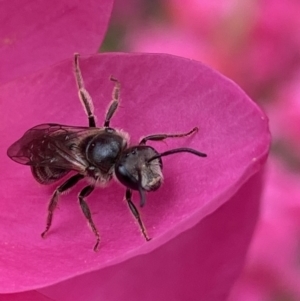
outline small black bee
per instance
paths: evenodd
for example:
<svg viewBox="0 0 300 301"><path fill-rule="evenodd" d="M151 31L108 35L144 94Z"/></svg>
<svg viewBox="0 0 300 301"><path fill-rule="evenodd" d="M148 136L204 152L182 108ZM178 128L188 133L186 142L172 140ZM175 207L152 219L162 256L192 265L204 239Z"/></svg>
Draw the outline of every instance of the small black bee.
<svg viewBox="0 0 300 301"><path fill-rule="evenodd" d="M44 238L51 226L54 211L57 207L59 196L71 188L84 178L89 179L89 185L82 189L78 196L80 206L91 228L97 239L93 250L97 251L100 240L99 232L93 221L91 213L85 199L90 195L96 186L103 186L115 176L126 188L125 198L132 213L137 221L145 239L150 240L137 209L132 200L132 190L138 191L140 196L140 206L144 207L146 200L145 192L157 190L161 186L163 179L161 157L181 152L188 152L201 157L207 157L204 153L188 148L179 148L159 153L152 147L146 145L147 141L160 141L168 138L183 137L190 135L199 129L195 127L187 133L177 134L155 134L147 136L141 139L138 145L129 146L129 135L124 131L110 127L110 121L119 106L120 90L120 84L118 80L112 77L110 78L114 83L111 102L105 116L104 126L99 128L96 125L92 100L89 94L85 88L79 64L79 54L74 54L74 70L80 100L88 117L89 127L79 127L48 123L35 126L27 131L24 136L9 147L7 153L10 158L18 163L30 166L34 177L40 184L50 184L59 180L72 171L77 172L56 188L48 205L48 213L45 231L40 235Z"/></svg>

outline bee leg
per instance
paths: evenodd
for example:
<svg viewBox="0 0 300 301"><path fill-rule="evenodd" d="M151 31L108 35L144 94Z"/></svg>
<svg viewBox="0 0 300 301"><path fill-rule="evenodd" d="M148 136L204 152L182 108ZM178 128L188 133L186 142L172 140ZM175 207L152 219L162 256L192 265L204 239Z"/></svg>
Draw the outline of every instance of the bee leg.
<svg viewBox="0 0 300 301"><path fill-rule="evenodd" d="M186 133L176 134L157 134L149 135L141 139L139 145L145 145L148 140L153 141L160 141L164 140L168 138L176 138L188 136L192 134L193 133L198 131L198 129L197 127L193 128L193 129Z"/></svg>
<svg viewBox="0 0 300 301"><path fill-rule="evenodd" d="M96 127L96 119L95 121L93 102L91 97L87 90L85 89L84 84L83 78L81 72L79 64L79 54L75 52L74 57L74 71L76 83L78 88L78 92L79 98L82 104L86 114L88 117L89 127Z"/></svg>
<svg viewBox="0 0 300 301"><path fill-rule="evenodd" d="M127 188L125 196L125 198L128 204L130 210L133 215L137 221L140 227L142 233L146 240L147 241L151 240L152 239L148 237L145 227L141 219L139 212L134 204L131 199L132 198L132 194L131 190Z"/></svg>
<svg viewBox="0 0 300 301"><path fill-rule="evenodd" d="M57 206L59 195L64 192L73 187L77 182L83 178L84 178L84 176L80 174L78 174L73 176L67 180L55 190L49 203L48 208L48 213L45 231L40 235L44 238L50 228L52 223L53 213Z"/></svg>
<svg viewBox="0 0 300 301"><path fill-rule="evenodd" d="M104 125L104 127L109 127L110 121L110 120L116 111L119 105L120 97L120 82L116 79L111 76L110 79L112 81L115 83L112 94L112 100L106 113Z"/></svg>
<svg viewBox="0 0 300 301"><path fill-rule="evenodd" d="M92 216L89 208L84 198L90 195L90 193L94 190L94 186L89 185L82 189L82 190L79 194L78 199L79 197L79 203L82 210L91 228L97 239L94 247L94 251L96 251L98 250L98 246L100 242L100 236L98 231L92 219Z"/></svg>

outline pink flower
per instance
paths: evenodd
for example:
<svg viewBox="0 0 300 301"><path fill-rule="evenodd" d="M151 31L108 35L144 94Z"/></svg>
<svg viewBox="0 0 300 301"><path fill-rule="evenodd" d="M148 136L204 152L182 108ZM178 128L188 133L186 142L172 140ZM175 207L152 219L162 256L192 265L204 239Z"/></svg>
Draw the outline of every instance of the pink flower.
<svg viewBox="0 0 300 301"><path fill-rule="evenodd" d="M297 264L299 257L299 236L300 224L299 220L300 212L300 206L299 201L300 197L299 180L299 176L291 174L286 170L273 157L269 165L266 180L266 188L262 202L262 210L260 222L258 224L249 252L247 262L242 275L234 287L229 300L239 301L262 300L271 300L277 296L284 296L288 297L292 300L299 300L300 296L299 282L300 282L299 266ZM247 297L251 291L251 298Z"/></svg>
<svg viewBox="0 0 300 301"><path fill-rule="evenodd" d="M124 196L124 187L115 182L106 188L96 190L88 199L94 220L101 233L100 252L93 252L94 235L88 230L77 203L77 193L84 183L80 184L67 195L63 195L60 200L60 210L56 210L53 225L46 239L41 239L40 234L44 229L47 202L56 186L37 186L28 167L16 164L6 156L5 151L9 145L21 137L24 131L40 123L48 122L81 126L87 125L87 119L77 98L77 91L72 72L72 58L0 86L0 109L2 113L0 166L2 166L0 212L1 228L0 271L0 292L5 300L22 300L26 297L41 301L43 295L55 301L103 300L148 300L183 299L224 300L241 269L257 218L262 184L260 171L267 158L270 140L267 117L236 85L219 74L198 62L168 55L156 54L110 54L82 56L81 65L86 86L93 98L99 127L103 124L105 109L110 101L113 84L108 79L112 75L121 82L121 106L111 123L113 127L122 128L130 133L132 144L137 144L139 137L147 134L185 132L198 125L199 132L190 137L168 140L166 144L150 143L159 151L182 146L191 147L208 154L206 159L187 154L175 155L164 159L165 182L160 190L147 196L147 205L141 211L144 222L152 239L149 243L141 237L138 228L122 200ZM139 197L134 193L135 203Z"/></svg>
<svg viewBox="0 0 300 301"><path fill-rule="evenodd" d="M1 24L0 29L0 85L17 77L27 75L52 64L71 57L75 51L84 54L96 52L100 46L106 30L112 7L113 0L104 0L98 1L92 0L88 0L81 3L73 0L37 1L4 0L0 2L0 20Z"/></svg>
<svg viewBox="0 0 300 301"><path fill-rule="evenodd" d="M273 133L276 140L275 141L280 148L281 149L297 158L300 150L300 122L299 124L300 116L300 89L299 85L300 75L300 67L292 79L288 82L281 85L281 88L278 92L277 101L273 105L268 107L268 110L271 117L271 128Z"/></svg>
<svg viewBox="0 0 300 301"><path fill-rule="evenodd" d="M207 41L196 36L189 31L175 26L170 27L157 24L157 22L153 22L144 27L140 26L130 35L126 36L123 43L136 52L165 53L169 53L180 56L204 61L211 66L218 66L218 60L215 52L211 50L210 45L207 45Z"/></svg>
<svg viewBox="0 0 300 301"><path fill-rule="evenodd" d="M291 0L287 1L274 0L258 1L242 1L230 0L220 3L220 1L178 0L162 1L163 10L154 17L149 17L137 22L133 16L128 15L124 25L131 31L124 31L124 43L129 51L138 51L165 52L165 48L172 54L178 54L207 63L234 80L240 85L252 96L257 100L267 97L274 98L274 93L282 81L282 78L288 79L299 66L300 56L299 52L300 42L300 36L299 32L300 20L297 14L300 8L300 2ZM113 14L114 24L118 24L118 16ZM164 13L164 18L157 18Z"/></svg>

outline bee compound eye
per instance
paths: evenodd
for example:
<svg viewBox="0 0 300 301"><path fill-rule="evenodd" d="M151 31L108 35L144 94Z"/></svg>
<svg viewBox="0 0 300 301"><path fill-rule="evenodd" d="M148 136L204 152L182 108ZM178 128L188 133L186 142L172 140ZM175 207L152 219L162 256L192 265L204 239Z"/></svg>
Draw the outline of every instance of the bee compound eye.
<svg viewBox="0 0 300 301"><path fill-rule="evenodd" d="M134 173L136 173L134 168L129 168L131 167L126 164L119 163L115 165L115 174L120 183L129 188L134 190L138 190L139 188L139 184L138 180L135 176Z"/></svg>

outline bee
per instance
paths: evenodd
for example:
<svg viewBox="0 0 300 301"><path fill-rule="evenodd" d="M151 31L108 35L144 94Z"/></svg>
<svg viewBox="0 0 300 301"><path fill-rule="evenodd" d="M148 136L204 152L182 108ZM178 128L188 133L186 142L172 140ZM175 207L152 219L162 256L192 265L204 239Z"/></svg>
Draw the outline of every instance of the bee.
<svg viewBox="0 0 300 301"><path fill-rule="evenodd" d="M36 181L42 184L51 184L60 180L72 171L74 173L55 189L48 205L48 212L45 229L41 235L43 239L51 228L54 211L57 207L60 195L70 189L86 177L88 185L83 188L78 195L79 204L84 215L96 238L96 242L93 249L97 252L100 241L100 234L94 222L86 199L94 190L96 186L105 186L113 177L126 187L125 199L131 212L136 220L145 239L150 240L138 210L132 200L132 190L138 191L140 198L140 207L144 206L146 202L146 192L155 191L160 187L163 181L162 169L163 169L162 157L181 152L187 152L200 157L206 157L206 154L190 148L178 148L159 153L153 147L146 145L148 141L162 141L169 138L186 137L198 131L197 127L185 133L177 134L154 134L143 137L137 145L129 145L129 134L122 130L110 127L110 122L120 103L120 82L113 77L109 78L114 84L111 101L106 112L103 126L97 128L92 99L85 87L79 63L79 54L75 53L74 58L74 71L79 97L88 118L88 127L80 127L49 123L38 125L30 129L17 141L8 148L7 155L17 163L30 166L32 174Z"/></svg>

